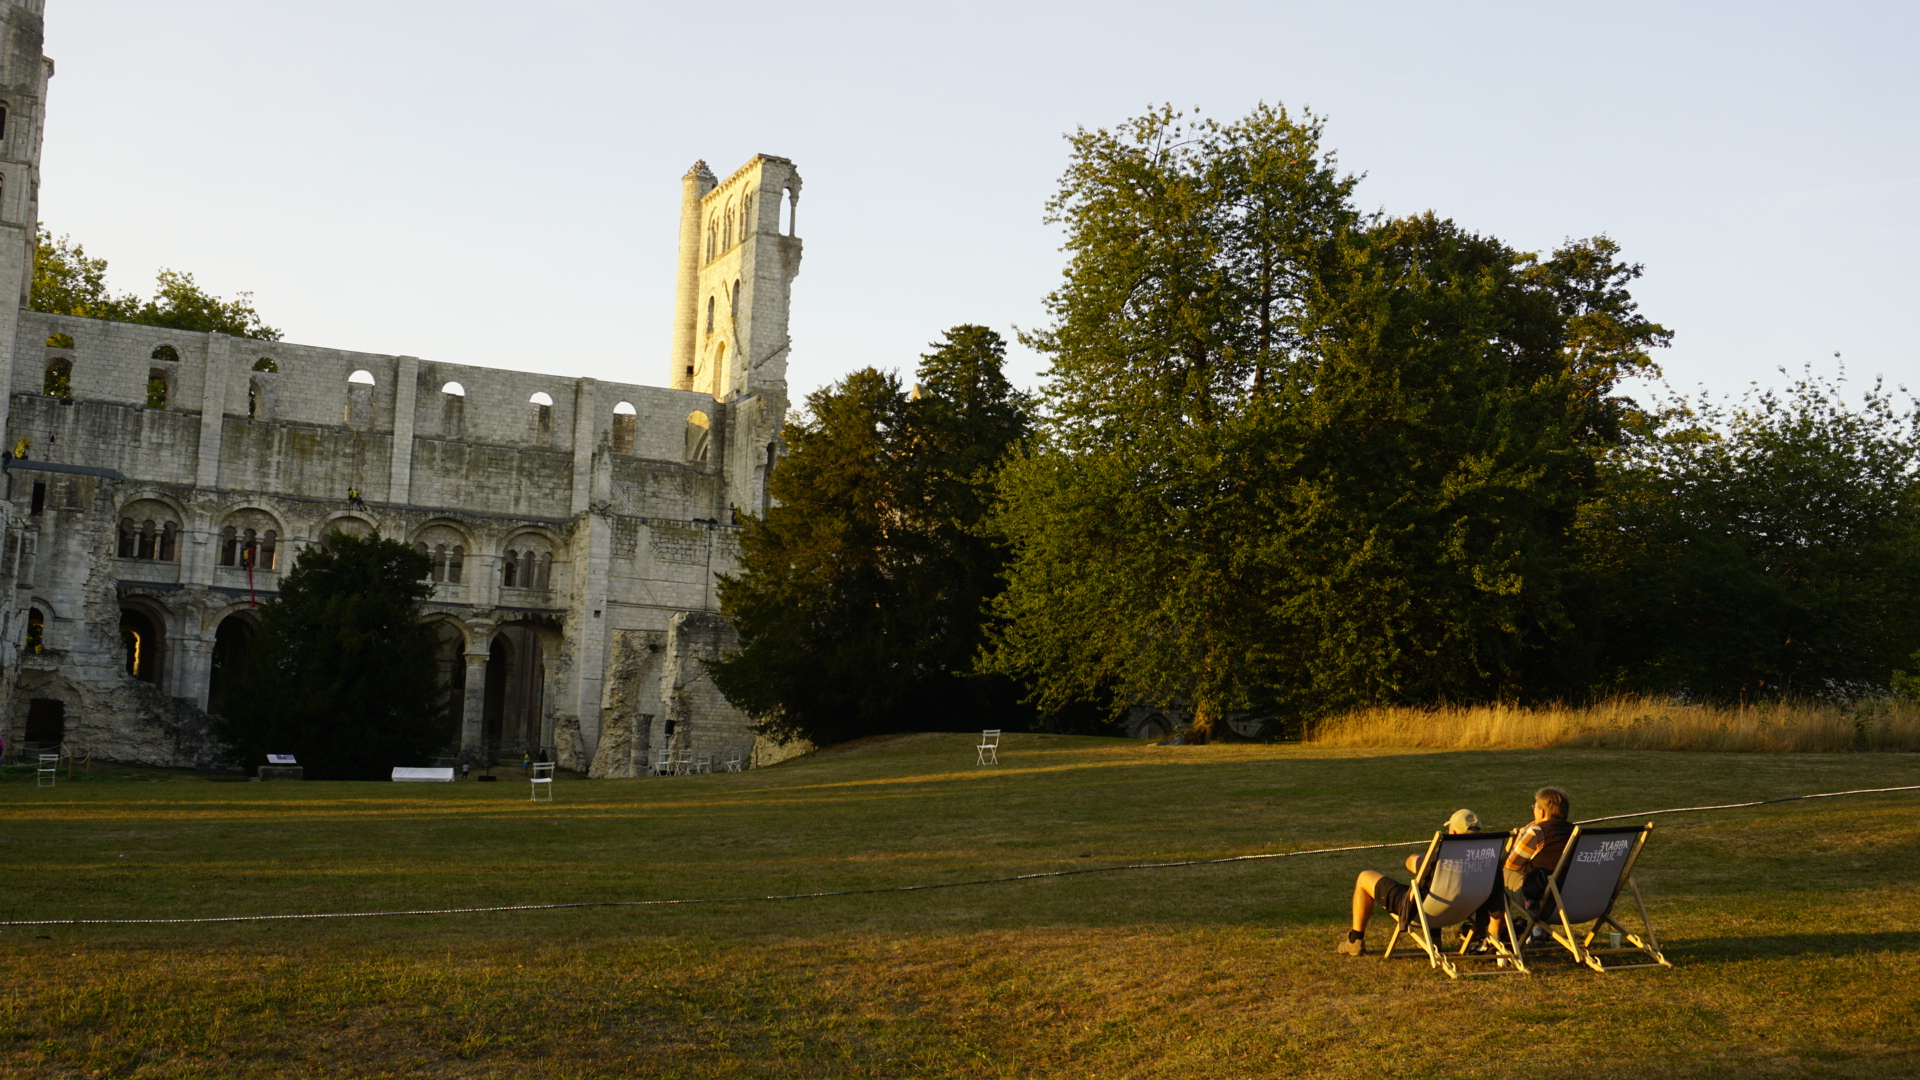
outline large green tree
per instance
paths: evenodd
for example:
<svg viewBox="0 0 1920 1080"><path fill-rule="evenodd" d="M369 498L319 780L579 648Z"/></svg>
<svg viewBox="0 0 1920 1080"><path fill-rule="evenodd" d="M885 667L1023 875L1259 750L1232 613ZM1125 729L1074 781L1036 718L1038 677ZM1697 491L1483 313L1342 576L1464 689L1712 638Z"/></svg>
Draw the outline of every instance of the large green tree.
<svg viewBox="0 0 1920 1080"><path fill-rule="evenodd" d="M281 581L279 595L263 605L238 692L225 694L218 731L248 767L264 763L268 753L295 753L310 777L332 779L386 779L392 766L421 766L453 740L457 720L447 709L435 659L436 635L422 617L422 603L431 595L430 558L403 543L376 535L360 538L334 532L325 545L308 547Z"/></svg>
<svg viewBox="0 0 1920 1080"><path fill-rule="evenodd" d="M782 437L788 452L771 479L774 504L764 516L746 519L740 572L720 579L721 606L741 634L741 650L713 667L715 681L732 702L755 716L771 734L829 743L880 732L994 727L1021 710L1007 678L972 673L973 658L981 646L986 601L999 589L1004 550L978 528L993 498L993 478L1002 459L1030 433L1027 402L1003 377L1004 342L989 328L963 324L922 358L912 394L894 375L867 368L809 396L806 409L789 420Z"/></svg>
<svg viewBox="0 0 1920 1080"><path fill-rule="evenodd" d="M158 273L153 297L144 300L132 294L113 295L106 282L107 260L88 256L83 247L66 235L56 239L42 231L36 249L29 308L36 311L202 332L216 332L265 340L279 340L281 331L264 323L252 304L251 294L242 292L234 300L224 300L199 288L191 274L164 268Z"/></svg>
<svg viewBox="0 0 1920 1080"><path fill-rule="evenodd" d="M1542 680L1543 656L1569 627L1563 599L1572 522L1601 448L1617 435L1617 378L1642 367L1665 331L1639 317L1624 289L1638 268L1619 265L1609 241L1571 243L1544 262L1430 216L1385 221L1352 207L1352 183L1321 148L1321 121L1264 106L1233 124L1189 124L1165 109L1112 131L1080 132L1052 214L1067 228L1067 280L1048 298L1053 323L1029 341L1052 358L1043 441L1005 473L996 524L1015 548L987 667L1032 682L1042 707L1080 698L1191 708L1198 729L1219 732L1224 713L1249 708L1289 716L1364 702L1521 693Z"/></svg>

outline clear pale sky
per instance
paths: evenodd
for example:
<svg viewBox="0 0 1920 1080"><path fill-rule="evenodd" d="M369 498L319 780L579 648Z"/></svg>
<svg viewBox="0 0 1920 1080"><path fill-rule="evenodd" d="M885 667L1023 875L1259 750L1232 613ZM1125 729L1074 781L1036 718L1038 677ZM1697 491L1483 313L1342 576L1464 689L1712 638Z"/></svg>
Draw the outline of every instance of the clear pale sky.
<svg viewBox="0 0 1920 1080"><path fill-rule="evenodd" d="M1431 210L1530 250L1605 231L1647 270L1635 289L1646 313L1679 334L1662 359L1671 383L1735 392L1811 362L1831 373L1838 351L1856 385L1877 374L1920 388L1920 348L1913 329L1920 222L1920 4L1552 4L1050 3L919 5L521 3L48 0L46 52L56 60L44 156L42 220L110 260L113 286L148 293L157 267L183 268L220 295L251 289L263 317L301 343L664 385L681 176L697 157L723 176L757 151L793 158L806 181L798 218L807 253L794 291L791 383L797 397L865 364L910 371L925 346L949 325L1035 326L1064 261L1042 208L1066 159L1063 132L1112 124L1163 101L1230 119L1261 99L1323 113L1343 167L1364 174L1362 204L1397 214ZM1014 381L1037 384L1040 359L1015 346Z"/></svg>

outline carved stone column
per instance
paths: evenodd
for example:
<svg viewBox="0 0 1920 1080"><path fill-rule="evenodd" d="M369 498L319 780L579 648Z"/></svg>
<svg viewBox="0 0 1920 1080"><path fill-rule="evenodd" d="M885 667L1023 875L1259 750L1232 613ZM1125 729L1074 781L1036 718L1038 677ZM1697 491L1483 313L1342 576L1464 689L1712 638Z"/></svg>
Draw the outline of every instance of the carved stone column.
<svg viewBox="0 0 1920 1080"><path fill-rule="evenodd" d="M465 654L466 664L465 697L460 746L463 752L478 750L482 741L486 690L486 676L490 654L486 652L469 652Z"/></svg>

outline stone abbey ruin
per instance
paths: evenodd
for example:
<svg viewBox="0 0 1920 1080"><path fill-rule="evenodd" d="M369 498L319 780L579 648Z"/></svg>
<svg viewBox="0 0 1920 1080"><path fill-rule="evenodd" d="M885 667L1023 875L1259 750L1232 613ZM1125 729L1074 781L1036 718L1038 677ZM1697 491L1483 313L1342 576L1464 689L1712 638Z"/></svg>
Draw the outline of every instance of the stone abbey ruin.
<svg viewBox="0 0 1920 1080"><path fill-rule="evenodd" d="M668 386L609 383L54 315L26 310L36 238L38 173L51 61L42 55L44 0L0 0L5 39L0 59L0 295L0 348L7 349L6 446L29 443L26 460L7 460L4 559L0 564L0 675L9 744L62 744L114 760L162 765L214 765L223 751L209 733L223 678L243 657L257 610L301 551L336 530L400 538L431 555L442 673L464 722L450 757L550 751L563 766L602 776L635 776L665 747L733 757L751 752L751 723L716 692L700 662L729 647L732 632L717 610L714 576L735 568L737 515L761 511L785 413L790 289L802 252L792 224L802 181L789 160L759 155L719 182L701 162L685 175Z"/></svg>

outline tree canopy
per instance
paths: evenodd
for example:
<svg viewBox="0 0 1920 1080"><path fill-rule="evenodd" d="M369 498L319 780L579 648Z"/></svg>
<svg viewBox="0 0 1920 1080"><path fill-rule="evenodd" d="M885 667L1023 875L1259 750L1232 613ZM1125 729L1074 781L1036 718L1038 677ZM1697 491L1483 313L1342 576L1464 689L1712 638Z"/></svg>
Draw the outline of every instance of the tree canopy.
<svg viewBox="0 0 1920 1080"><path fill-rule="evenodd" d="M1356 703L1523 693L1541 683L1544 656L1570 626L1564 602L1573 518L1629 405L1612 392L1669 335L1639 316L1625 287L1637 273L1605 238L1569 243L1545 262L1432 215L1395 219L1360 213L1314 118L1263 105L1235 123L1193 122L1165 109L1109 131L1080 131L1051 214L1067 228L1067 279L1048 299L1052 323L1026 340L1051 358L1042 440L1005 473L994 523L1014 549L987 667L1032 683L1043 707L1083 698L1189 708L1203 731L1229 710L1265 711L1284 717Z"/></svg>
<svg viewBox="0 0 1920 1080"><path fill-rule="evenodd" d="M1004 550L977 528L994 496L994 475L1000 461L1030 433L1029 406L1003 376L1004 341L988 327L955 326L920 362L917 387L909 394L897 376L868 367L813 395L784 428L785 457L772 475L773 504L764 516L745 518L740 572L721 578L721 606L741 634L741 650L713 667L715 681L733 703L760 718L770 734L829 743L877 732L991 727L1020 711L1017 693L1005 677L972 673L988 599L998 590Z"/></svg>
<svg viewBox="0 0 1920 1080"><path fill-rule="evenodd" d="M264 604L237 692L224 695L218 731L248 767L263 763L268 753L295 753L310 777L330 779L385 779L393 766L421 766L453 740L458 727L438 683L435 631L422 617L422 603L431 595L430 558L401 542L374 536L360 538L336 532L323 544L305 549L281 581L278 596Z"/></svg>
<svg viewBox="0 0 1920 1080"><path fill-rule="evenodd" d="M88 256L81 245L65 235L55 239L43 231L36 245L34 271L29 304L31 310L199 332L216 332L265 340L279 340L281 331L264 323L252 305L251 293L243 292L230 302L198 288L191 274L165 268L158 272L154 295L144 300L131 293L114 295L106 283L107 260Z"/></svg>

